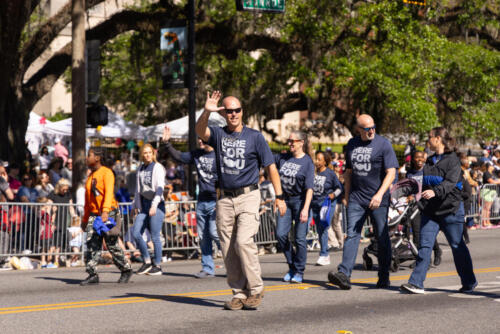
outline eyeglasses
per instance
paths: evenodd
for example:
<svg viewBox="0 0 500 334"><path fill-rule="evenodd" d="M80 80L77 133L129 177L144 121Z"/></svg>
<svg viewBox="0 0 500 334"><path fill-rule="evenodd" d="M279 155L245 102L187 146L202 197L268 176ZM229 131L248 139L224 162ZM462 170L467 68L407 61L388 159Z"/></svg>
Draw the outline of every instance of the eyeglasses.
<svg viewBox="0 0 500 334"><path fill-rule="evenodd" d="M227 114L238 113L240 113L242 109L241 110L241 106L240 108L231 109L227 109L226 107L225 111Z"/></svg>
<svg viewBox="0 0 500 334"><path fill-rule="evenodd" d="M23 181L31 181L31 179L29 178L24 178Z"/></svg>
<svg viewBox="0 0 500 334"><path fill-rule="evenodd" d="M375 130L376 127L374 126L370 127L362 127L361 130L362 128L365 132L369 132L371 130Z"/></svg>
<svg viewBox="0 0 500 334"><path fill-rule="evenodd" d="M287 140L288 144L291 144L302 141L301 139L289 139Z"/></svg>

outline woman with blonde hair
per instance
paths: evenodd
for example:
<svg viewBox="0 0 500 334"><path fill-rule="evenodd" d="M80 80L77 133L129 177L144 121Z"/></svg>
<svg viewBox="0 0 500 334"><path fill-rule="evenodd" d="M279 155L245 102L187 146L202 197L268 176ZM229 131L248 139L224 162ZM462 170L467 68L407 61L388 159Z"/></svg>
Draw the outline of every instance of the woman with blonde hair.
<svg viewBox="0 0 500 334"><path fill-rule="evenodd" d="M150 144L146 144L141 148L140 155L141 163L137 171L137 185L132 207L136 215L132 229L133 236L140 250L144 263L136 274L162 275L161 267L162 251L161 233L165 212L165 204L163 194L165 183L166 170L156 159L156 152ZM146 243L142 237L146 228L150 231L154 247L154 258L152 263L148 248Z"/></svg>

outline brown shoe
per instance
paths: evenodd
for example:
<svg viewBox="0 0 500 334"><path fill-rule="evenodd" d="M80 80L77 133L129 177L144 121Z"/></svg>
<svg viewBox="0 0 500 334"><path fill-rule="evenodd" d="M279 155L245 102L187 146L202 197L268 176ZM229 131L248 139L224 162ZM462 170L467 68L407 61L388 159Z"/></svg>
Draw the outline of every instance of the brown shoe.
<svg viewBox="0 0 500 334"><path fill-rule="evenodd" d="M244 307L243 300L239 298L232 298L231 301L225 302L224 305L224 309L229 310L240 310Z"/></svg>
<svg viewBox="0 0 500 334"><path fill-rule="evenodd" d="M243 303L243 308L246 310L256 310L261 303L263 298L263 292L259 293L261 294L250 295L247 299L242 301Z"/></svg>

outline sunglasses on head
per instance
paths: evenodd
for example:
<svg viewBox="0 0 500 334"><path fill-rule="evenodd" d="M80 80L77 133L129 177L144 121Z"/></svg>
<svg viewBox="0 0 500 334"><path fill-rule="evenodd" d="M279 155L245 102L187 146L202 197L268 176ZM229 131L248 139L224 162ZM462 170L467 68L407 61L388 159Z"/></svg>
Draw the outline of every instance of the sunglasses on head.
<svg viewBox="0 0 500 334"><path fill-rule="evenodd" d="M227 109L226 107L225 111L227 114L238 113L240 113L242 109L241 110L241 106L240 108L231 109Z"/></svg>
<svg viewBox="0 0 500 334"><path fill-rule="evenodd" d="M369 132L371 130L375 130L376 127L374 126L370 127L361 127L361 130L362 128L365 132Z"/></svg>

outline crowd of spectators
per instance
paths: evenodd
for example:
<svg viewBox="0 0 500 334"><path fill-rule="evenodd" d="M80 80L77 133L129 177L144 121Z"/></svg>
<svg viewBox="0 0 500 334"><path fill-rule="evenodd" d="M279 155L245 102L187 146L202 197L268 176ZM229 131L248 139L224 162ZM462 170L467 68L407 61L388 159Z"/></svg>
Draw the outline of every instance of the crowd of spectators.
<svg viewBox="0 0 500 334"><path fill-rule="evenodd" d="M0 162L0 203L15 202L36 204L29 209L17 210L5 205L1 206L0 217L2 224L0 231L0 255L11 251L24 251L27 256L30 252L49 254L40 258L41 267L53 268L61 265L74 266L82 264L81 253L83 233L79 227L83 197L82 189L73 192L71 188L73 161L67 149L59 139L53 145L47 144L43 145L38 155L33 156L27 152L25 163L21 166L14 163ZM471 187L472 195L478 195L483 207L481 220L483 227L495 227L500 220L496 213L500 212L500 199L497 188L481 187L486 184L500 185L500 148L497 141L481 143L482 155L475 156L461 152L463 175ZM175 162L167 156L160 156L159 160L166 169L165 199L167 204L162 235L164 245L176 243L180 246L187 246L196 235L196 230L185 222L194 209L191 205L179 205L174 202L191 200L186 191L186 166ZM136 187L136 173L139 163L128 151L118 152L114 150L109 154L109 165L116 175L115 190L117 200L121 203L130 203ZM130 206L124 205L121 210L125 223L125 232L121 244L130 260L140 262L141 258L129 229L133 219ZM261 213L272 219L272 206L274 195L270 183L262 171L260 183L262 198ZM343 153L333 152L329 146L324 150L331 158L330 168L334 170L341 183L345 160ZM412 137L405 149L405 157L399 172L399 177L404 177L409 161L408 157L417 149L415 137ZM329 246L335 250L342 250L343 240L331 230L329 234ZM336 210L333 226L338 226L342 220L342 210ZM164 260L169 260L173 253L164 253ZM145 233L144 238L151 246L151 238ZM67 259L62 253L75 253ZM491 212L495 215L490 219ZM474 228L472 222L469 227Z"/></svg>

